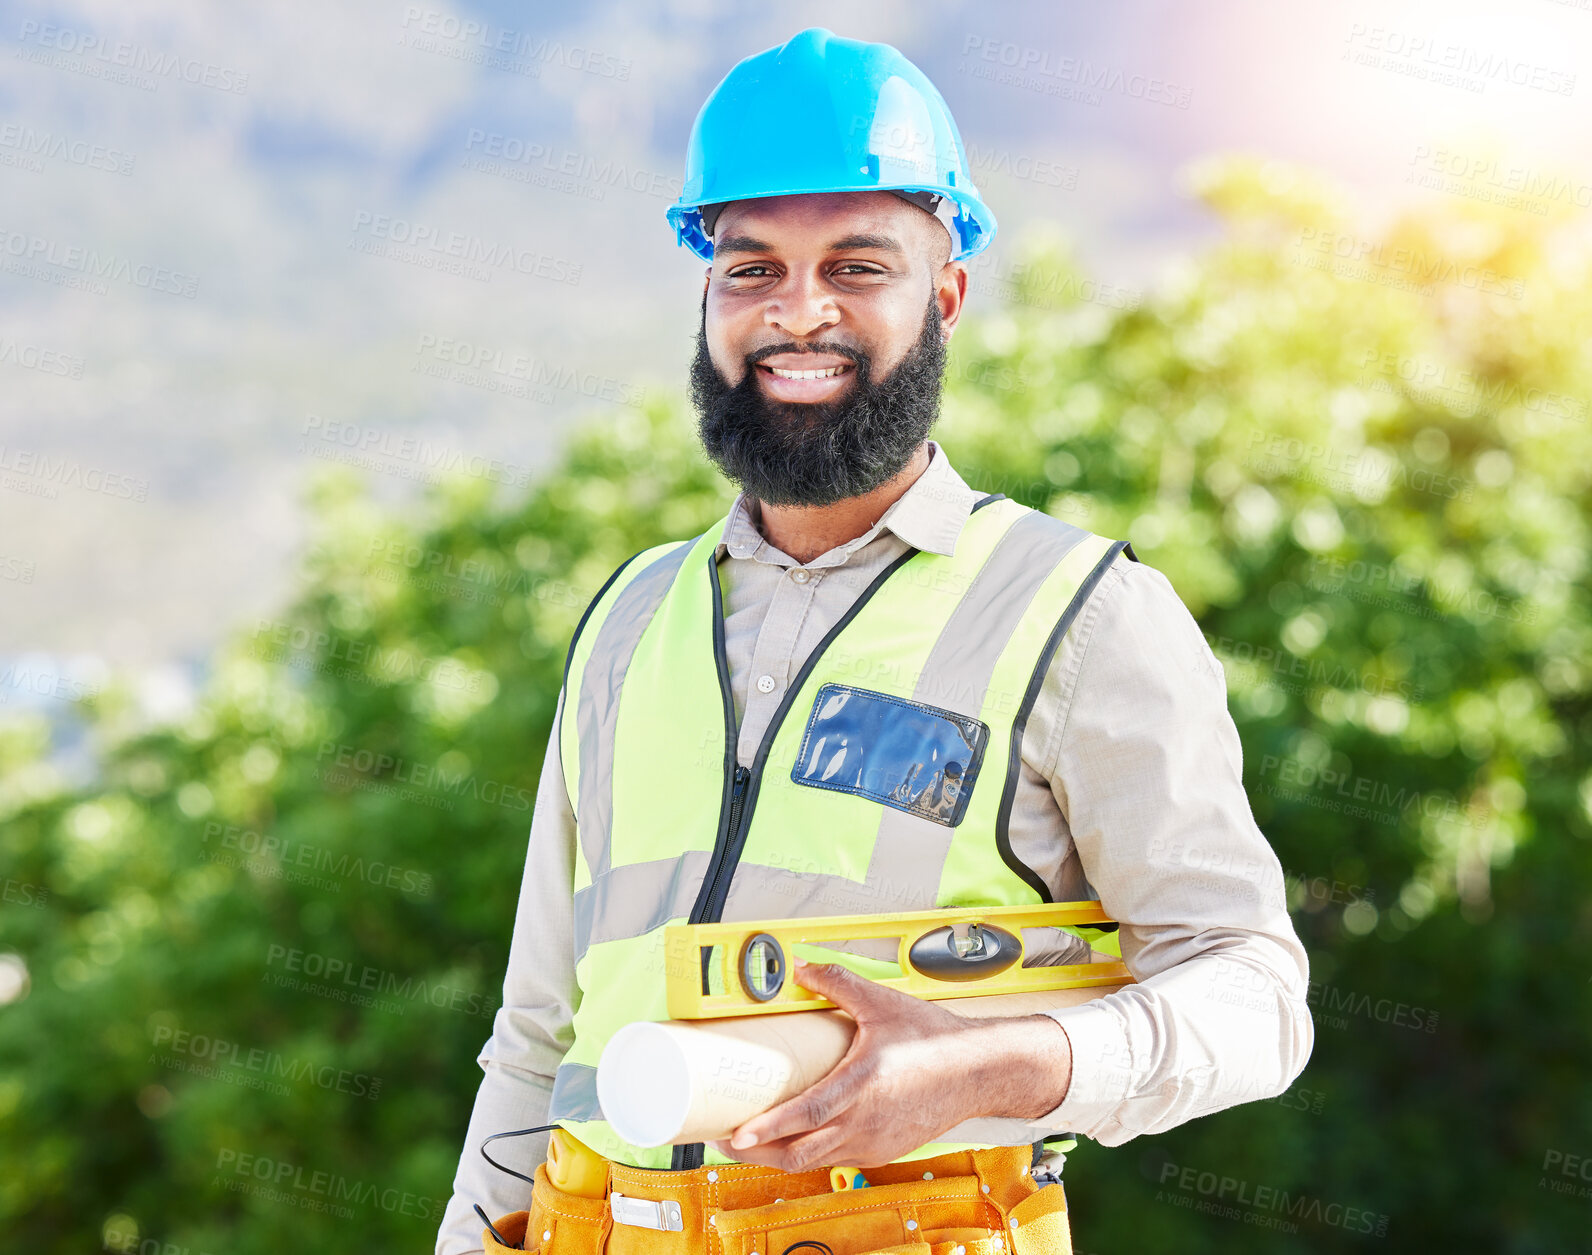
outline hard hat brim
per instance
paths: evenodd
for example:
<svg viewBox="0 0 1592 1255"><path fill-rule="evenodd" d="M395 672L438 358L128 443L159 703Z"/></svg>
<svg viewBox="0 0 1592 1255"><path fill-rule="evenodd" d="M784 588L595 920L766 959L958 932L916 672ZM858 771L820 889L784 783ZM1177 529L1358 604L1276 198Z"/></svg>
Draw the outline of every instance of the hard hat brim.
<svg viewBox="0 0 1592 1255"><path fill-rule="evenodd" d="M669 206L666 217L676 231L678 244L688 248L702 260L712 262L713 244L703 227L701 209L705 204L725 205L739 200L766 199L779 196L866 192L925 191L937 194L956 207L957 230L953 235L952 260L965 260L987 249L997 229L997 222L992 210L978 197L966 191L916 183L904 182L863 187L852 185L820 187L795 187L744 195L721 196Z"/></svg>

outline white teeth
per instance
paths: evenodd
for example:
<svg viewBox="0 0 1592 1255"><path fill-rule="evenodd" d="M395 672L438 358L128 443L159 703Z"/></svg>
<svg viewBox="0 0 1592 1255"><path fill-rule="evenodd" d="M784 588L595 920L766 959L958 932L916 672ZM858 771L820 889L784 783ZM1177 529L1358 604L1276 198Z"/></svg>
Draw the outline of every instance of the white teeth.
<svg viewBox="0 0 1592 1255"><path fill-rule="evenodd" d="M769 366L769 370L778 377L790 379L818 379L831 377L840 373L844 370L845 366L840 366L816 370L788 370Z"/></svg>

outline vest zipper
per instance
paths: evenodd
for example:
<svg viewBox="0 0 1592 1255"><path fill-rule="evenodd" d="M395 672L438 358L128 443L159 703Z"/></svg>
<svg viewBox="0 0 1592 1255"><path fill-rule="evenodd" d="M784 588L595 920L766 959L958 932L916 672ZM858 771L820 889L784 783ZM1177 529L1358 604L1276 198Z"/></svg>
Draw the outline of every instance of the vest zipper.
<svg viewBox="0 0 1592 1255"><path fill-rule="evenodd" d="M796 696L825 650L891 575L919 551L908 546L908 550L886 566L817 644L792 680L767 729L750 770L740 765L735 757L739 731L734 710L724 638L724 607L716 552L710 556L708 567L713 603L713 644L725 721L726 769L733 765L730 791L704 886L687 921L692 923L719 922L744 839L745 805L759 778L776 734ZM690 1170L703 1166L705 1143L675 1144L671 1156L671 1170ZM976 501L970 513L1004 498L1004 493L991 493Z"/></svg>
<svg viewBox="0 0 1592 1255"><path fill-rule="evenodd" d="M825 650L886 580L918 551L910 547L876 577L811 652L792 681L766 729L751 769L741 766L735 758L739 730L735 716L724 637L724 609L716 556L710 557L709 568L713 600L713 643L725 720L726 767L734 764L729 796L704 887L687 921L692 924L719 922L744 839L746 802L760 776L776 735L795 698ZM671 1154L671 1170L692 1170L703 1165L705 1143L675 1144ZM999 498L997 493L978 501L974 509Z"/></svg>
<svg viewBox="0 0 1592 1255"><path fill-rule="evenodd" d="M733 766L730 795L703 888L687 920L692 924L718 922L742 848L745 803L759 781L767 756L791 705L817 663L832 642L894 572L920 551L910 547L881 571L812 650L789 685L765 732L750 770L740 765L735 758L739 731L734 708L724 636L724 605L716 552L709 557L708 568L712 597L712 636L725 725L725 767ZM1005 497L1003 493L991 493L974 503L970 514ZM677 1155L680 1150L700 1149L702 1143L676 1147Z"/></svg>
<svg viewBox="0 0 1592 1255"><path fill-rule="evenodd" d="M714 871L704 903L707 920L716 921L720 918L728 889L728 881L739 858L742 836L741 830L745 799L752 774L749 769L737 763L734 770L731 799L722 858Z"/></svg>
<svg viewBox="0 0 1592 1255"><path fill-rule="evenodd" d="M704 886L688 918L688 923L718 922L728 890L728 881L738 860L743 811L752 773L735 759L738 736L724 637L724 611L716 556L708 563L713 596L713 644L725 724L726 767L734 763L729 800L721 821ZM671 1171L693 1170L702 1166L705 1155L705 1143L674 1144L671 1154Z"/></svg>

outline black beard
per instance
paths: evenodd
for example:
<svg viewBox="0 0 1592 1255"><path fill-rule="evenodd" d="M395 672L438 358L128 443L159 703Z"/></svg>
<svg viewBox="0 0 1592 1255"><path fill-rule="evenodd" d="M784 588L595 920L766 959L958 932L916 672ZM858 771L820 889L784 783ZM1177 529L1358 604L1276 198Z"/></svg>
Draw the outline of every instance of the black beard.
<svg viewBox="0 0 1592 1255"><path fill-rule="evenodd" d="M786 345L767 346L746 356L743 380L732 388L711 360L705 335L706 293L690 380L690 396L699 416L698 432L707 453L727 477L752 497L773 505L824 506L874 490L901 471L937 421L946 354L938 306L931 294L919 338L901 362L885 378L873 381L870 354L840 344L813 342L804 351L842 356L854 363L851 384L837 399L825 402L784 402L767 397L755 376L757 362L777 354L802 350Z"/></svg>

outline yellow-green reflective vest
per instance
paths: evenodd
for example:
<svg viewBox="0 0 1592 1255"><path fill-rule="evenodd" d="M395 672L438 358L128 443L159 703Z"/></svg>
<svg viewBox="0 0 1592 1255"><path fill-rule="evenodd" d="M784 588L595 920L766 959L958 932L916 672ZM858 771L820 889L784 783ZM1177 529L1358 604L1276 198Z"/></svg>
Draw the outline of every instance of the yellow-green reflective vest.
<svg viewBox="0 0 1592 1255"><path fill-rule="evenodd" d="M645 1148L622 1141L602 1118L594 1076L605 1043L626 1022L667 1019L663 929L668 924L927 910L951 906L1029 905L1053 900L1042 878L1013 853L1007 834L1025 723L1055 650L1099 579L1128 542L1108 540L992 493L976 504L949 557L911 549L873 580L793 676L749 768L736 763L737 728L724 648L723 590L715 554L727 517L694 541L662 545L636 555L612 576L577 627L566 664L559 746L578 833L573 885L575 974L579 990L571 1047L556 1073L549 1117L609 1159L657 1170L732 1162L704 1145ZM796 951L810 962L834 961L871 978L902 974L859 940L856 954L811 945ZM905 1162L990 1143L933 1142L899 1158Z"/></svg>

